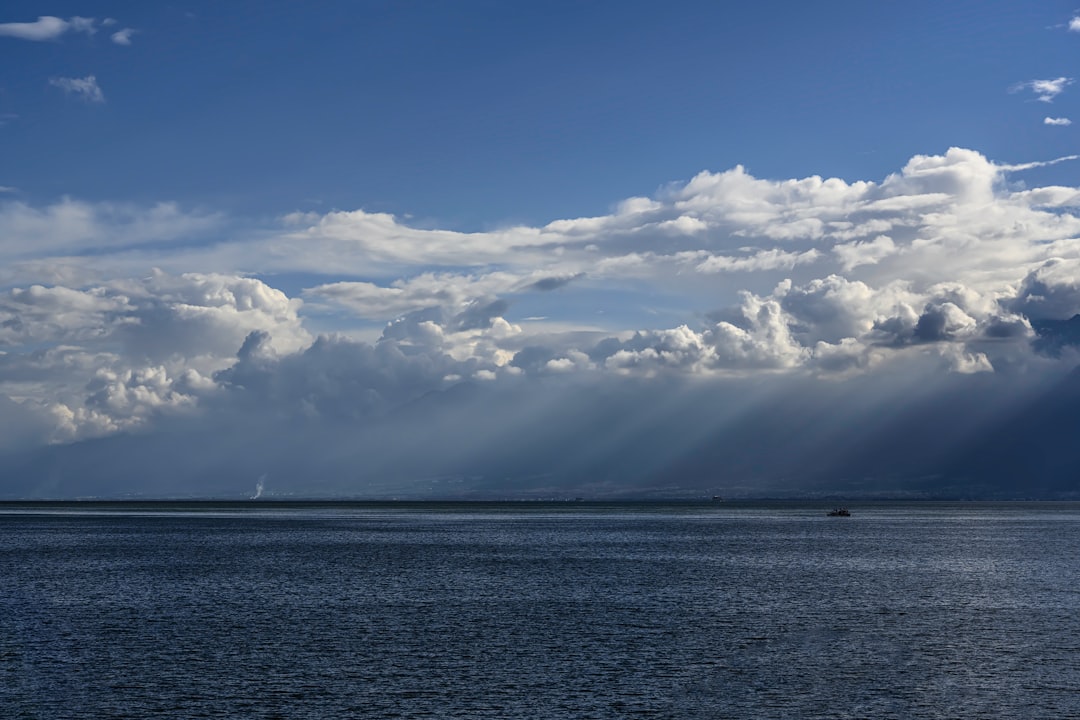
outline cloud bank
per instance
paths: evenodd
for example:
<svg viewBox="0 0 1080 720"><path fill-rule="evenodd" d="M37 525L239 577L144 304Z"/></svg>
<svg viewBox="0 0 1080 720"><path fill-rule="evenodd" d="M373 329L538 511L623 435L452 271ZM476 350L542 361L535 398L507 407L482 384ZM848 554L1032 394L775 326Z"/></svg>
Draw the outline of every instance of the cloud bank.
<svg viewBox="0 0 1080 720"><path fill-rule="evenodd" d="M953 148L940 155L919 155L879 182L830 178L762 179L740 166L622 201L602 215L473 233L411 226L393 215L360 210L288 215L275 226L242 227L219 216L165 205L141 209L66 201L44 208L0 201L7 288L0 297L0 400L23 433L8 461L29 479L13 494L201 493L251 496L256 478L272 472L265 494L437 495L539 493L785 492L836 489L926 492L931 477L939 488L1008 486L988 468L983 438L996 438L997 467L1023 468L1029 445L1061 434L1017 435L1017 418L1056 417L1058 400L1072 392L1080 309L1080 187L1026 187L1016 176L1046 163L999 164L972 150ZM151 482L137 480L146 451L170 460Z"/></svg>

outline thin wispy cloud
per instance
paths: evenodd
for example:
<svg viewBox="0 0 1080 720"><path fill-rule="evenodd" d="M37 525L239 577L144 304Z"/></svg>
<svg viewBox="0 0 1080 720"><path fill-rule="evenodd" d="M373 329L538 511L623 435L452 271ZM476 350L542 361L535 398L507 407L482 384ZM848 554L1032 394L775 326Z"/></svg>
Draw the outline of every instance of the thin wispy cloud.
<svg viewBox="0 0 1080 720"><path fill-rule="evenodd" d="M53 16L40 16L35 22L18 22L0 23L0 36L12 37L36 42L56 40L68 32L80 32L92 36L96 31L94 18L75 16L67 20Z"/></svg>
<svg viewBox="0 0 1080 720"><path fill-rule="evenodd" d="M105 97L93 74L82 78L53 77L49 81L50 85L60 88L67 94L89 103L105 103Z"/></svg>
<svg viewBox="0 0 1080 720"><path fill-rule="evenodd" d="M1080 155L1067 155L1045 161L1037 161L1026 163L1012 164L1002 165L998 166L1000 170L1008 172L1020 171L1053 166L1061 163L1074 161L1080 159Z"/></svg>
<svg viewBox="0 0 1080 720"><path fill-rule="evenodd" d="M1053 126L1068 126L1072 124L1072 122L1069 118L1063 117L1048 117L1050 116L1044 118L1043 124Z"/></svg>
<svg viewBox="0 0 1080 720"><path fill-rule="evenodd" d="M1010 92L1019 92L1025 90L1030 90L1035 94L1038 101L1049 103L1053 102L1055 98L1063 92L1067 86L1074 82L1074 78L1064 77L1060 77L1053 79L1037 79L1017 84L1010 88Z"/></svg>
<svg viewBox="0 0 1080 720"><path fill-rule="evenodd" d="M88 35L94 35L97 31L95 18L91 18L75 16L68 20L68 26L70 31L75 32L79 32Z"/></svg>

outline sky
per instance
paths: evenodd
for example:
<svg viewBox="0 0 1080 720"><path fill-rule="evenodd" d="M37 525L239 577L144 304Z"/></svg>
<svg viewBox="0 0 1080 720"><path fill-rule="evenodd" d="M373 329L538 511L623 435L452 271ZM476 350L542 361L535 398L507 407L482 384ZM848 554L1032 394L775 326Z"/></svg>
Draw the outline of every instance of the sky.
<svg viewBox="0 0 1080 720"><path fill-rule="evenodd" d="M849 495L1072 498L1080 463L1069 451L1080 384L1080 187L1078 183L1080 9L1064 2L671 2L481 2L44 3L13 1L0 10L0 497L607 497Z"/></svg>

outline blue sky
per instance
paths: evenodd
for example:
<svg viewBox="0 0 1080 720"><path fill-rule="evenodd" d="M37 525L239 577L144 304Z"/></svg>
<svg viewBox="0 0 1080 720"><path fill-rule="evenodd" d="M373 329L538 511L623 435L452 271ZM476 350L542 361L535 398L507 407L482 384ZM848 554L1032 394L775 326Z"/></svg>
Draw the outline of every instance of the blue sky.
<svg viewBox="0 0 1080 720"><path fill-rule="evenodd" d="M584 478L586 467L617 468L630 445L666 444L647 481L692 464L701 446L738 436L739 418L705 413L701 398L758 411L782 396L843 407L836 428L928 392L927 414L939 392L983 397L994 417L1066 377L1077 361L1066 323L1080 310L1080 192L1075 181L1080 10L1061 2L752 3L521 2L131 3L8 2L0 15L0 427L11 431L0 450L14 457L32 447L46 466L73 448L150 436L182 449L191 428L218 422L246 429L248 447L289 447L284 438L343 438L319 448L328 473L351 477L359 462L345 451L361 427L386 434L378 481L458 472L471 476ZM589 393L619 417L601 452L574 450L578 464L559 465L551 429ZM525 402L548 408L518 429L537 441L517 465L504 460L491 423ZM671 417L685 417L686 447L624 410L656 403L666 387ZM776 480L782 470L747 457L737 462L747 487ZM799 467L843 468L804 444ZM304 493L305 486L295 478L270 480L269 491ZM423 470L394 467L401 453L431 458ZM869 408L850 399L872 385L881 405ZM454 433L474 422L488 437L466 442ZM375 470L335 491L361 492ZM403 432L395 419L411 412L417 431ZM254 461L237 483L267 473ZM240 461L222 446L220 468ZM167 492L183 494L188 471ZM839 455L865 457L854 444Z"/></svg>
<svg viewBox="0 0 1080 720"><path fill-rule="evenodd" d="M0 47L1 113L18 115L4 124L2 181L40 202L67 195L93 200L173 201L254 216L337 208L396 212L461 230L601 213L625 197L651 194L662 184L742 164L761 177L836 176L850 180L883 178L915 154L969 146L1001 162L1017 162L1068 154L1073 131L1040 124L1050 112L1067 117L1075 108L1075 92L1064 92L1052 106L1008 89L1027 80L1066 76L1076 57L1076 34L1063 31L1072 13L1067 3L980 2L830 3L562 3L323 3L311 10L292 3L94 4L6 3L5 20L28 22L40 16L115 18L119 27L136 28L128 47L109 42L110 26L91 36L71 32L49 43L6 39ZM95 77L106 102L81 105L48 83L49 77Z"/></svg>

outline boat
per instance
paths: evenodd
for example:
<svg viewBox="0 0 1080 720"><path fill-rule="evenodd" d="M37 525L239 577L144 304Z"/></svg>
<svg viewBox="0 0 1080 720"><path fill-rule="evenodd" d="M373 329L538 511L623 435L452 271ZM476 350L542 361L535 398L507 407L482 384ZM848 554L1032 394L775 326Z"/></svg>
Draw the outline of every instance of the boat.
<svg viewBox="0 0 1080 720"><path fill-rule="evenodd" d="M851 515L850 511L845 508L836 508L830 511L826 514L831 517L850 517Z"/></svg>

